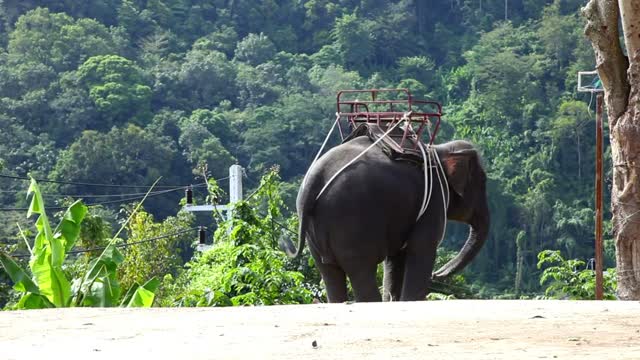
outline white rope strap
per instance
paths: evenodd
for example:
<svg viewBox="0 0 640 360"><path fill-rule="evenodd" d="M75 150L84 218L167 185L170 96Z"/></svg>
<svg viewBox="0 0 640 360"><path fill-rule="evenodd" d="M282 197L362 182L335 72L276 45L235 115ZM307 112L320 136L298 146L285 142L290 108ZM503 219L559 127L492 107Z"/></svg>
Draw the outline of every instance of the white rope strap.
<svg viewBox="0 0 640 360"><path fill-rule="evenodd" d="M424 189L422 205L420 209L419 213L416 219L416 223L425 212L429 204L432 192L432 188L433 184L432 177L430 177L428 171L430 171L432 163L431 162L431 155L427 156L423 146L419 139L417 139L419 147L421 151L423 159L424 185Z"/></svg>
<svg viewBox="0 0 640 360"><path fill-rule="evenodd" d="M301 186L304 187L306 183L308 172L312 167L318 159L322 153L322 152L328 141L330 136L333 132L340 119L340 114L336 112L336 119L333 124L331 128L327 134L324 141L319 150L317 154L309 167L309 168L303 179L302 184Z"/></svg>
<svg viewBox="0 0 640 360"><path fill-rule="evenodd" d="M364 150L345 165L336 172L328 181L321 190L316 197L316 201L338 175L362 156L369 150L376 145L381 141L390 133L402 123L408 119L411 113L410 111L404 113L403 117L394 125L389 129L378 139Z"/></svg>
<svg viewBox="0 0 640 360"><path fill-rule="evenodd" d="M450 201L450 194L448 182L444 169L434 147L430 145L428 147L435 158L438 165L436 172L440 185L442 195L443 199L444 215L443 233L438 243L438 245L442 242L445 236L446 232L446 228L447 218L446 216ZM445 196L445 189L446 191L446 199ZM442 179L440 178L442 174ZM442 185L444 181L444 186Z"/></svg>

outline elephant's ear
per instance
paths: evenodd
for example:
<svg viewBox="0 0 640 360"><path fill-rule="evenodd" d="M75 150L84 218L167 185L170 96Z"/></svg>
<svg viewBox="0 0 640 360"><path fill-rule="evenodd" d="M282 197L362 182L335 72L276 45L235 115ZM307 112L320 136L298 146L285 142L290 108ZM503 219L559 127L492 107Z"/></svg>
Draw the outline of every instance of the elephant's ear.
<svg viewBox="0 0 640 360"><path fill-rule="evenodd" d="M455 193L462 197L469 182L470 174L474 159L478 158L475 150L471 149L465 149L463 150L458 150L445 155L443 161L443 166L446 173L449 186L453 189Z"/></svg>

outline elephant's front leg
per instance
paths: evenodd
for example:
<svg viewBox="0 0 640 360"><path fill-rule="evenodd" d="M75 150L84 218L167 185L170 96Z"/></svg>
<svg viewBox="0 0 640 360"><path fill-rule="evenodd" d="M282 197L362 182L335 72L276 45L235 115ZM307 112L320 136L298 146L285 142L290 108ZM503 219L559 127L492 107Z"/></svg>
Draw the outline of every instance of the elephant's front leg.
<svg viewBox="0 0 640 360"><path fill-rule="evenodd" d="M403 281L403 286L400 298L401 301L413 301L424 300L429 291L431 283L431 276L429 275L433 268L433 264L435 259L435 250L433 257L429 256L426 257L413 254L408 254L406 258L405 267L405 271Z"/></svg>
<svg viewBox="0 0 640 360"><path fill-rule="evenodd" d="M396 255L387 257L384 262L384 271L383 284L384 288L383 293L383 301L399 301L401 296L403 279L404 275L405 259L404 251Z"/></svg>
<svg viewBox="0 0 640 360"><path fill-rule="evenodd" d="M431 277L436 257L438 242L442 235L444 230L443 222L436 215L429 221L422 218L412 233L409 238L405 252L404 265L404 270L400 300L403 301L409 301L424 300L431 284Z"/></svg>

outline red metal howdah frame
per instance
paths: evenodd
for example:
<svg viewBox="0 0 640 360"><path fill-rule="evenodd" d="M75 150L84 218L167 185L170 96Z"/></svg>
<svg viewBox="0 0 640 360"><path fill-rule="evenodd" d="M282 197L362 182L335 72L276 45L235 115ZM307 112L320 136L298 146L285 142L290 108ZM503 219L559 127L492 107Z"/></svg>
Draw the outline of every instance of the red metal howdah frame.
<svg viewBox="0 0 640 360"><path fill-rule="evenodd" d="M432 144L439 129L442 113L442 107L440 103L433 101L415 100L408 89L367 89L363 90L342 90L337 93L337 116L346 119L354 130L360 123L374 123L378 125L384 124L387 129L407 115L410 126L405 127L403 136L400 146L402 146L406 138L414 132L419 140L424 129L431 124L430 119L436 120L430 138L430 144ZM338 125L343 140L345 135L338 119ZM368 98L363 100L356 97L363 95ZM417 130L413 126L417 124Z"/></svg>

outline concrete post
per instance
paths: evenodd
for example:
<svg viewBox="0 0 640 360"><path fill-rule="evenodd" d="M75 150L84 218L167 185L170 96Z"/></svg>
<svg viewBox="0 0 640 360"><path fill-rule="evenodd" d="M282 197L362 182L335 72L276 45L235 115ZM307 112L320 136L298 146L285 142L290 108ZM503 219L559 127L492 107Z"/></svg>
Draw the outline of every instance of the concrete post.
<svg viewBox="0 0 640 360"><path fill-rule="evenodd" d="M239 201L241 201L243 197L242 178L242 173L243 169L240 165L232 165L229 169L229 199L229 207L227 213L227 218L231 220L232 214L232 205Z"/></svg>
<svg viewBox="0 0 640 360"><path fill-rule="evenodd" d="M230 166L229 171L229 204L225 205L185 205L184 210L192 212L197 212L206 211L210 212L215 210L222 211L226 211L227 220L232 218L232 205L243 199L243 189L242 182L243 168L238 164ZM199 244L197 250L202 251L209 249L212 245Z"/></svg>

